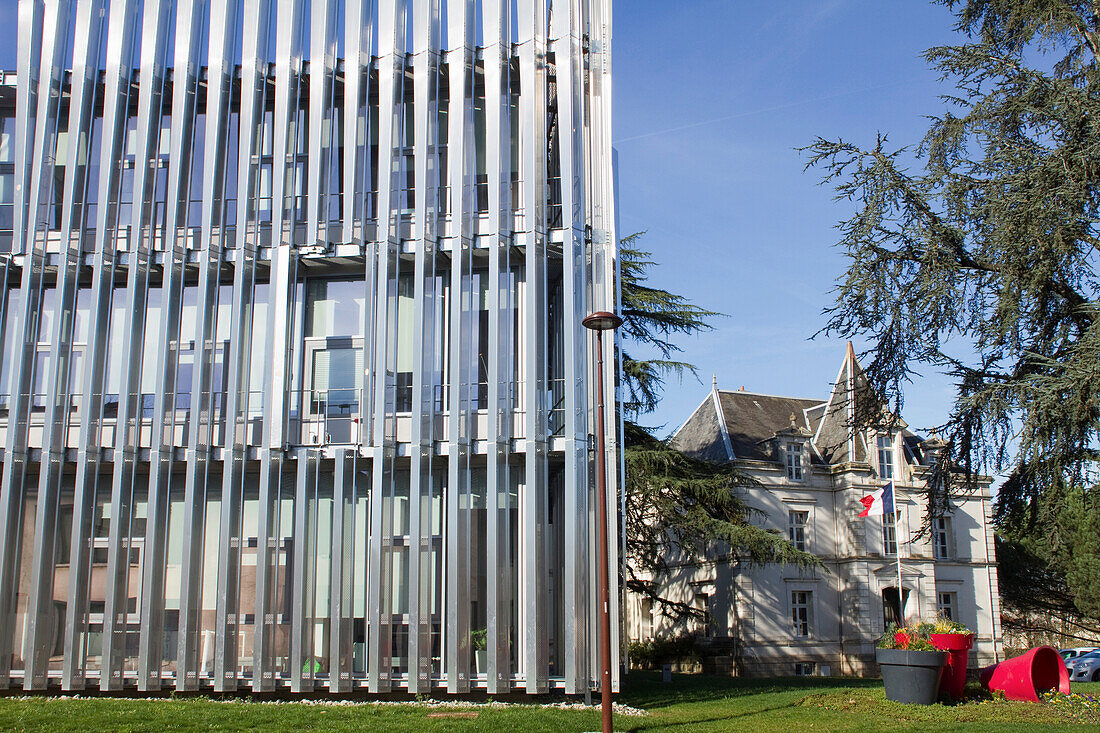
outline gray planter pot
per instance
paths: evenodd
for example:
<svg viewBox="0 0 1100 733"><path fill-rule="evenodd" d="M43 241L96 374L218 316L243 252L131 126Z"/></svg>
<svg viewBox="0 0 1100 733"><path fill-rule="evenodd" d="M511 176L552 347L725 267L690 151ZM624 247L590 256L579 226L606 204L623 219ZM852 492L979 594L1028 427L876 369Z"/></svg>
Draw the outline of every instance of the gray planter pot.
<svg viewBox="0 0 1100 733"><path fill-rule="evenodd" d="M947 652L939 651L915 651L895 649L876 649L876 660L880 666L887 699L903 703L930 704L937 702L941 674L947 659Z"/></svg>

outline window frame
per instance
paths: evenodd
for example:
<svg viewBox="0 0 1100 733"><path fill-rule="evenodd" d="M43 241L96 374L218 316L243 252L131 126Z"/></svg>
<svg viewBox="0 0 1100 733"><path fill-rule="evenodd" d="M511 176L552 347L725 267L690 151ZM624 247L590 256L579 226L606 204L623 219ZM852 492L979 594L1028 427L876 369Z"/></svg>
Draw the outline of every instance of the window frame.
<svg viewBox="0 0 1100 733"><path fill-rule="evenodd" d="M954 591L942 591L937 589L936 594L936 599L937 615L952 620L958 620L958 594Z"/></svg>
<svg viewBox="0 0 1100 733"><path fill-rule="evenodd" d="M911 595L911 589L903 587L899 590L896 586L888 586L881 588L880 593L883 609L883 629L891 623L895 623L899 625L904 625L906 604ZM894 591L894 599L888 598L890 591Z"/></svg>
<svg viewBox="0 0 1100 733"><path fill-rule="evenodd" d="M813 590L804 588L791 588L789 592L789 616L792 634L795 639L812 639L814 634L814 597Z"/></svg>
<svg viewBox="0 0 1100 733"><path fill-rule="evenodd" d="M880 478L891 480L895 479L895 464L894 466L895 452L893 437L889 435L878 435L876 442L878 466L878 471Z"/></svg>
<svg viewBox="0 0 1100 733"><path fill-rule="evenodd" d="M956 557L952 517L946 516L934 517L932 530L933 556L935 560L952 560Z"/></svg>
<svg viewBox="0 0 1100 733"><path fill-rule="evenodd" d="M717 634L717 624L713 613L712 604L712 594L708 592L700 590L696 590L693 595L692 602L693 607L705 614L704 619L696 619L694 625L694 630L697 636L705 638L714 638Z"/></svg>
<svg viewBox="0 0 1100 733"><path fill-rule="evenodd" d="M812 662L803 661L794 663L794 676L817 676L817 662Z"/></svg>
<svg viewBox="0 0 1100 733"><path fill-rule="evenodd" d="M808 551L809 542L808 531L810 519L810 514L809 510L803 509L788 509L788 539L799 551ZM801 517L801 522L795 520Z"/></svg>
<svg viewBox="0 0 1100 733"><path fill-rule="evenodd" d="M882 514L882 554L886 557L898 557L900 546L898 534L898 527L901 510L896 508L891 520L891 515L886 513Z"/></svg>
<svg viewBox="0 0 1100 733"><path fill-rule="evenodd" d="M652 599L648 598L642 598L639 605L639 617L640 635L642 640L650 640L654 638L655 624L655 616Z"/></svg>
<svg viewBox="0 0 1100 733"><path fill-rule="evenodd" d="M802 444L794 441L784 443L784 464L788 481L796 481L800 482L804 480L804 473L802 463L804 450Z"/></svg>

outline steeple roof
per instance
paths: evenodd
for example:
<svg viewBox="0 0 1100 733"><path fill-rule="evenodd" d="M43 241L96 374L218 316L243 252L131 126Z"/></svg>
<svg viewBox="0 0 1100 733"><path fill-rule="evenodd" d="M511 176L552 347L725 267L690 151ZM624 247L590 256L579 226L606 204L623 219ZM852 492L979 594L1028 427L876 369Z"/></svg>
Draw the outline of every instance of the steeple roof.
<svg viewBox="0 0 1100 733"><path fill-rule="evenodd" d="M827 400L761 394L739 390L720 390L715 384L708 396L673 437L671 442L674 447L707 460L747 459L752 460L774 460L772 441L778 437L809 437L815 449L813 461L834 464L852 461L868 462L869 449L862 429L851 430L852 425L860 427L890 423L882 401L875 395L850 343ZM919 439L914 442L907 439L913 435L906 430L906 445L917 459ZM899 419L893 421L893 427L905 429L905 423Z"/></svg>

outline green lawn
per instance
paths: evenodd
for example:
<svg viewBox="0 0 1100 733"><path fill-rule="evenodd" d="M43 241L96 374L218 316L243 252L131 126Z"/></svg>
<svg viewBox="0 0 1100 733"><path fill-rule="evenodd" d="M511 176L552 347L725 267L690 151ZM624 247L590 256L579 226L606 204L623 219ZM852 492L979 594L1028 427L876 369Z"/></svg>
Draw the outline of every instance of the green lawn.
<svg viewBox="0 0 1100 733"><path fill-rule="evenodd" d="M618 702L650 711L646 716L616 716L616 731L699 731L750 730L754 733L863 730L1034 731L1092 727L1097 723L1076 722L1051 706L988 700L951 706L912 706L886 702L878 680L830 679L784 679L756 680L679 676L666 685L651 675L632 675ZM204 698L145 700L37 698L4 698L0 700L0 730L69 731L106 730L135 731L415 731L572 731L599 730L599 711L562 710L516 705L505 709L476 708L477 718L437 717L443 710L406 706L275 704L216 701ZM1100 684L1075 685L1073 690L1100 698Z"/></svg>

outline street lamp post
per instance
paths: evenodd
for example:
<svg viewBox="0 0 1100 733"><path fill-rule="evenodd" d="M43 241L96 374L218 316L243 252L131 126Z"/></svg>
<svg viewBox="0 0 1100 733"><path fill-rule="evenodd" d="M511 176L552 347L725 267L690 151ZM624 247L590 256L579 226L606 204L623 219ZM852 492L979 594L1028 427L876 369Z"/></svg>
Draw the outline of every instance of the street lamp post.
<svg viewBox="0 0 1100 733"><path fill-rule="evenodd" d="M582 324L596 333L597 343L597 467L597 504L598 572L600 611L601 706L603 733L612 733L611 665L609 578L607 547L608 524L607 507L604 401L604 370L602 332L616 328L622 324L622 319L613 313L606 311L597 311L584 318Z"/></svg>

